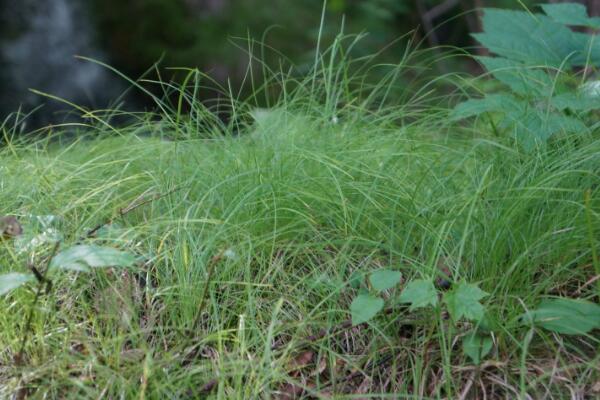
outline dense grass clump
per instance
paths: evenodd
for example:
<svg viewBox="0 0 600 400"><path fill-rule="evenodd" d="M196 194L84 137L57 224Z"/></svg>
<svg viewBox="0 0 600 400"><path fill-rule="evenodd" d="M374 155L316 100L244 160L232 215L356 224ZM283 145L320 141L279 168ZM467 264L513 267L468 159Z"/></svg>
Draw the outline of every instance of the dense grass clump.
<svg viewBox="0 0 600 400"><path fill-rule="evenodd" d="M54 396L146 393L149 397L179 397L217 377L220 396L249 398L280 389L284 383L299 378L287 372L297 353L308 349L329 378L322 378L328 390L355 390L350 382L334 382L352 370L362 371L359 380L372 379L368 392L419 392L429 396L456 396L473 370L454 343L462 331L433 310L411 314L401 307L369 324L308 342L303 340L322 329L335 327L348 318L348 304L355 291L348 285L353 272L386 267L402 271L405 279L435 277L441 265L450 270L452 280L474 282L491 294L484 303L499 330L492 359L497 360L479 373L486 387L535 393L562 391L566 383L553 380L552 370L571 376L572 385L589 385L597 372L597 341L591 337L566 340L521 326L519 316L547 293L595 297L594 285L583 286L594 274L590 252L596 238L589 235L583 193L591 191L594 232L598 232L598 169L600 165L600 143L597 139L529 155L484 140L472 141L442 137L419 139L418 129L379 132L377 124L360 126L309 117L281 108L251 134L242 137L172 142L128 134L115 139L80 139L63 148L41 143L2 149L2 211L26 215L57 215L65 241L110 217L144 193L172 193L114 221L107 237L96 240L135 250L147 260L134 270L99 272L92 277L73 274L55 283L56 296L44 299L34 325L25 381L9 362L22 334L23 318L31 294L23 290L4 300L1 323L3 387L7 394L20 384ZM14 265L12 243L3 243L3 268ZM207 293L203 292L212 258L225 251L223 258L213 269ZM320 391L318 375L307 391Z"/></svg>
<svg viewBox="0 0 600 400"><path fill-rule="evenodd" d="M193 97L181 90L179 107L164 108L160 123L149 117L129 127L115 129L103 122L64 137L59 132L43 140L8 140L0 151L0 212L19 216L26 232L22 238L1 241L0 272L24 271L47 254L48 246L38 241L50 237L66 246L82 241L120 248L137 254L136 268L99 270L87 275L73 272L53 277L53 289L37 303L22 361L16 360L34 292L24 287L0 299L0 397L18 393L36 398L190 398L208 396L219 398L276 398L350 396L402 398L562 397L574 393L595 393L599 376L598 331L565 337L526 323L523 316L549 295L598 301L598 265L594 256L600 230L600 141L596 135L568 136L530 152L483 130L466 135L462 127L450 124L446 110L425 105L421 92L411 93L396 107L375 106L387 96L390 82L376 86L364 102L352 101L352 95L366 90L336 69L325 67L264 111L254 111L254 122L224 124L201 105L192 102L189 116L180 105ZM444 304L412 310L397 300L406 284L418 279L435 281L440 293L467 282L488 293L481 301L486 317L480 323L449 317ZM400 285L382 293L387 307L368 323L351 326L349 306L359 291L355 277L384 268L403 273ZM469 332L482 328L493 345L480 364L474 364L461 345ZM234 103L233 121L247 121L249 105ZM95 235L85 233L103 223Z"/></svg>

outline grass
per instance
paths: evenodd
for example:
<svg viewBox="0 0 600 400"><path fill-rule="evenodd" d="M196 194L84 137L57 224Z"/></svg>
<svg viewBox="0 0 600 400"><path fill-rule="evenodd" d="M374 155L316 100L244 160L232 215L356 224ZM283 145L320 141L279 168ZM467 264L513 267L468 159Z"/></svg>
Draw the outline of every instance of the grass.
<svg viewBox="0 0 600 400"><path fill-rule="evenodd" d="M226 125L182 90L179 99L191 103L192 112L184 115L180 102L161 122L144 115L137 124L112 130L99 123L61 140L60 132L37 141L10 139L0 151L0 213L19 215L27 233L21 242L4 240L0 248L0 273L25 269L28 258L46 255L47 245L18 253L19 246L40 227L38 216L55 216L54 225L64 247L77 241L86 231L112 217L116 219L91 241L127 249L141 256L137 268L98 270L89 275L71 273L53 276L54 289L38 303L23 367L12 362L22 340L25 316L33 298L33 290L23 288L0 300L0 398L16 392L35 398L291 398L295 395L344 398L555 398L598 393L599 372L598 331L586 336L562 336L522 324L521 315L551 294L598 301L593 255L600 226L600 140L596 137L564 138L563 142L529 154L484 130L470 132L449 123L444 110L424 102L423 92L416 92L394 107L378 106L395 81L365 87L343 74L347 66L317 61L319 71L287 93L252 123ZM452 323L442 307L410 311L395 301L404 284L418 278L434 279L447 270L451 281L475 283L490 295L483 300L493 329L493 351L478 367L462 353L460 341L472 326L467 322ZM349 305L357 291L351 285L352 274L384 267L403 272L403 284L385 293L387 310L368 324L349 327ZM120 209L157 194L164 195L120 217ZM233 100L233 113L244 121L251 106ZM368 102L358 103L353 96L366 90Z"/></svg>

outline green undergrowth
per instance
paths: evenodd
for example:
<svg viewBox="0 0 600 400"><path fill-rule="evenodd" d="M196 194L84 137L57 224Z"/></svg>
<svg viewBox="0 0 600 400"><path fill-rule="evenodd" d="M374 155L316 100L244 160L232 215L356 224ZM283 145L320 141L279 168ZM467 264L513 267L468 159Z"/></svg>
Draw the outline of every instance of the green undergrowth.
<svg viewBox="0 0 600 400"><path fill-rule="evenodd" d="M600 305L600 143L597 120L598 104L593 68L556 71L545 64L531 66L501 59L479 59L497 81L450 75L423 82L410 63L413 54L409 49L397 65L382 65L367 59L349 59L354 39L341 37L320 54L309 73L272 71L262 64L265 83L255 83L251 64L246 81L254 93L247 101L222 88L224 101L209 105L197 101L207 77L196 70L178 70L186 75L181 86L147 79L129 83L156 101L156 112L129 115L130 125L116 127L110 124L117 111L90 111L74 105L86 122L48 129L36 138L15 138L22 121L2 123L3 144L0 150L0 216L0 258L0 398L219 398L223 399L364 398L555 398L597 396L600 392ZM575 7L576 14L548 13L567 24L593 21ZM544 78L525 87L520 80L531 73ZM553 79L565 83L558 107ZM158 85L166 99L160 99L144 85ZM549 19L518 14L531 25ZM370 69L378 69L379 83L366 79ZM482 92L462 103L469 91Z"/></svg>
<svg viewBox="0 0 600 400"><path fill-rule="evenodd" d="M137 268L95 271L92 275L65 274L54 281L54 296L43 297L33 324L25 367L16 367L11 358L18 349L31 290L20 290L1 300L0 329L0 382L5 395L21 384L37 396L114 396L159 398L193 396L214 379L213 395L228 398L256 398L297 385L310 393L356 393L368 376L368 393L419 393L427 397L456 397L474 372L486 387L508 393L564 393L568 385L552 378L561 373L574 387L589 388L598 377L598 335L563 337L522 324L522 313L537 306L544 295L596 299L596 284L584 285L595 275L591 251L598 233L600 140L584 137L532 155L492 141L418 135L427 125L393 130L373 123L362 126L305 116L281 107L250 134L240 137L171 141L125 133L121 138L82 138L60 147L47 140L20 146L17 142L1 150L2 212L20 215L25 222L51 214L64 243L73 243L88 230L114 216L114 221L88 242L126 249L141 257ZM475 368L458 343L471 326L469 322L452 323L441 309L421 309L411 312L394 300L404 283L384 294L390 310L353 329L345 325L353 296L352 275L385 268L402 272L403 282L437 278L444 269L449 281L474 283L490 295L482 300L494 332L489 366ZM2 242L2 272L23 269L29 254L16 252L16 243ZM140 198L165 194L120 217L120 211ZM299 354L309 358L301 372L289 372ZM352 371L360 371L353 383L343 379ZM329 328L334 331L315 339L309 337ZM204 302L203 295L209 269L212 273ZM592 194L587 205L583 197L587 190Z"/></svg>

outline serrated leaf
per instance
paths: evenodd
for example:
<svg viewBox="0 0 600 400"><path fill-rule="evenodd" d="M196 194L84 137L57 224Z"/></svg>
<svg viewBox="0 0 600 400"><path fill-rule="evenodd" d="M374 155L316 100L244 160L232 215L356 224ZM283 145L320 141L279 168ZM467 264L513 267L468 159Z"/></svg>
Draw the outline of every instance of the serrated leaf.
<svg viewBox="0 0 600 400"><path fill-rule="evenodd" d="M578 119L554 112L549 114L544 110L537 109L532 107L524 107L523 110L507 112L500 126L504 128L508 128L512 130L516 140L528 151L532 150L537 144L542 144L546 142L554 135L561 132L572 133L581 133L587 130L586 125Z"/></svg>
<svg viewBox="0 0 600 400"><path fill-rule="evenodd" d="M500 57L476 57L494 77L511 88L513 92L525 97L547 97L552 91L554 86L551 78L547 73L534 67L528 66L520 62Z"/></svg>
<svg viewBox="0 0 600 400"><path fill-rule="evenodd" d="M408 284L399 297L399 301L402 303L409 303L411 304L409 308L410 311L430 305L434 306L437 305L438 299L437 292L432 281L428 280L414 280Z"/></svg>
<svg viewBox="0 0 600 400"><path fill-rule="evenodd" d="M565 25L578 26L583 26L600 29L600 17L589 17L585 6L577 3L561 3L559 4L542 4L541 6L545 13L554 20Z"/></svg>
<svg viewBox="0 0 600 400"><path fill-rule="evenodd" d="M479 365L481 361L491 350L493 346L493 342L491 337L486 335L481 335L474 332L469 334L463 338L463 353L469 357L473 362L474 364Z"/></svg>
<svg viewBox="0 0 600 400"><path fill-rule="evenodd" d="M120 266L122 267L134 265L136 259L134 255L128 252L121 251L110 247L104 247L89 245L77 245L59 253L51 260L50 268L58 268L84 272L88 272L90 268L115 267Z"/></svg>
<svg viewBox="0 0 600 400"><path fill-rule="evenodd" d="M600 329L600 305L584 300L564 298L544 299L540 304L537 309L530 311L523 316L524 321L541 327L547 330L558 333L572 335L585 334L594 329Z"/></svg>
<svg viewBox="0 0 600 400"><path fill-rule="evenodd" d="M485 311L484 306L478 301L489 295L476 285L462 282L455 286L455 288L451 291L444 294L444 302L447 304L448 310L455 321L460 319L463 317L469 320L477 321L483 318Z"/></svg>
<svg viewBox="0 0 600 400"><path fill-rule="evenodd" d="M600 96L590 96L583 91L579 93L574 92L557 95L551 99L551 104L560 111L567 109L574 111L581 111L585 112L593 110L600 109Z"/></svg>
<svg viewBox="0 0 600 400"><path fill-rule="evenodd" d="M484 32L472 35L477 40L492 52L502 57L523 62L528 65L553 67L560 69L591 64L596 65L600 64L600 43L591 35L573 31L566 26L545 15L513 10L505 10L488 8L484 10L484 15L482 20Z"/></svg>
<svg viewBox="0 0 600 400"><path fill-rule="evenodd" d="M582 133L587 130L587 126L580 120L576 118L557 113L553 113L548 115L546 119L545 129L548 129L550 136L558 132L577 133Z"/></svg>
<svg viewBox="0 0 600 400"><path fill-rule="evenodd" d="M384 302L381 298L366 294L361 294L356 297L352 302L350 307L352 322L353 325L357 325L366 322L370 320L383 308Z"/></svg>
<svg viewBox="0 0 600 400"><path fill-rule="evenodd" d="M510 95L504 94L493 94L480 99L471 99L457 105L451 113L450 117L454 120L459 120L479 115L486 112L506 112L522 110L526 103Z"/></svg>
<svg viewBox="0 0 600 400"><path fill-rule="evenodd" d="M401 280L402 274L397 271L383 269L374 272L368 277L372 287L376 290L379 291L390 289L398 284Z"/></svg>
<svg viewBox="0 0 600 400"><path fill-rule="evenodd" d="M0 296L8 293L31 281L35 280L34 276L30 274L16 273L9 273L7 274L0 275Z"/></svg>

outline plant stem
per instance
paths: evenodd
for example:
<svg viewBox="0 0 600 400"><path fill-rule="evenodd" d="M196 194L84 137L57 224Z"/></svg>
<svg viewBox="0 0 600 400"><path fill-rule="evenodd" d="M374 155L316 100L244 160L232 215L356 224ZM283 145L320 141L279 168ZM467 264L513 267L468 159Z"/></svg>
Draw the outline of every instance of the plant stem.
<svg viewBox="0 0 600 400"><path fill-rule="evenodd" d="M196 316L192 325L192 331L199 324L202 314L206 297L208 292L210 283L212 279L212 276L216 266L222 258L225 251L226 250L222 250L209 261L208 267L207 276L198 308Z"/></svg>
<svg viewBox="0 0 600 400"><path fill-rule="evenodd" d="M47 284L48 282L45 277L51 261L56 254L60 245L60 242L56 242L51 254L47 259L44 269L41 274L41 278L37 273L36 276L38 283L35 296L28 313L21 342L19 351L15 357L15 363L18 365L22 365L25 347L30 334L32 321L36 306L41 296L44 286L49 287Z"/></svg>

